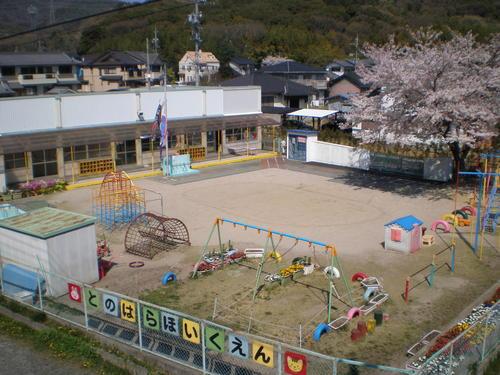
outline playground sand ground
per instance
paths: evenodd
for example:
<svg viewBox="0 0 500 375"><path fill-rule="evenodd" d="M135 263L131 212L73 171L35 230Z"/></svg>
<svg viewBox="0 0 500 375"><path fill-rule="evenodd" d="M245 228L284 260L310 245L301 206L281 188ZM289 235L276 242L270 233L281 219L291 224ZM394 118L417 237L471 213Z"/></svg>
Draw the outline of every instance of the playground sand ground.
<svg viewBox="0 0 500 375"><path fill-rule="evenodd" d="M348 330L331 333L315 344L310 337L305 337L306 347L340 357L349 357L376 363L403 365L405 351L430 329L444 329L455 320L462 310L498 280L499 258L487 243L483 261L479 261L461 239L457 237L457 259L455 275L444 268L437 273L433 289L424 284L414 290L407 306L401 297L406 277L432 261L432 254L445 247L450 240L450 234L437 236L435 245L408 256L383 250L383 224L395 218L411 214L423 220L426 226L454 207L451 188L404 180L402 189L384 189L384 184L391 184L391 178L381 177L382 188L350 183L343 173L327 177L281 169L264 169L252 172L182 184L170 184L160 177L138 180L136 185L161 193L164 198L166 216L180 218L188 227L193 247L180 247L151 260L138 258L124 252L123 241L125 233L124 229L104 233L111 244L112 260L117 264L97 286L136 296L204 318L212 318L215 296L222 306L241 297L255 284L255 270L234 265L196 280L189 279L189 273L198 258L216 217L224 217L328 243L335 244L346 276L360 271L379 277L391 299L382 306L390 319L372 335L360 342L352 343ZM287 327L297 327L296 331L283 333L285 328L275 327L275 335L285 337L296 335L299 323L305 323L324 306L321 294L293 283L265 291L254 306L255 326L271 333L270 325L259 320ZM92 211L91 188L63 192L45 197L53 206L88 214ZM264 247L265 236L253 230L245 230L225 224L222 231L223 241L231 240L237 247ZM160 278L167 270L178 273L180 283L161 288ZM289 264L293 256L312 255L312 248L297 245L285 258L282 264ZM143 268L129 269L128 262L141 259L146 263ZM317 250L313 261L326 265L329 259ZM314 275L312 284L325 288L327 283L321 280L322 275ZM445 251L436 263L450 262L449 254ZM160 212L159 202L153 202L148 209ZM284 241L281 252L292 247ZM244 311L250 303L239 303ZM215 245L218 241L214 236L210 244ZM243 328L240 321L235 327Z"/></svg>

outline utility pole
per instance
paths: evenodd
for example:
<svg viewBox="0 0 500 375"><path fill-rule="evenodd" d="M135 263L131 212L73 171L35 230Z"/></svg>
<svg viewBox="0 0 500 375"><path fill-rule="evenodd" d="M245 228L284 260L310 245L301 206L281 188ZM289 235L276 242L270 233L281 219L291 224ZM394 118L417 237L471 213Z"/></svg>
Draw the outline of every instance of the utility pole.
<svg viewBox="0 0 500 375"><path fill-rule="evenodd" d="M54 24L56 22L55 15L54 3L53 0L50 0L49 9L49 24Z"/></svg>
<svg viewBox="0 0 500 375"><path fill-rule="evenodd" d="M157 29L156 24L155 26L154 33L154 37L151 42L152 42L153 50L156 55L158 53L159 45L159 41Z"/></svg>
<svg viewBox="0 0 500 375"><path fill-rule="evenodd" d="M355 63L357 66L358 58L359 41L359 36L360 35L356 34L355 43L354 41L355 51Z"/></svg>
<svg viewBox="0 0 500 375"><path fill-rule="evenodd" d="M188 22L191 26L192 30L192 38L195 43L195 85L199 87L200 79L200 48L202 40L201 37L201 22L202 14L199 10L199 5L206 3L206 0L195 0L194 3L195 7L194 12L188 15Z"/></svg>
<svg viewBox="0 0 500 375"><path fill-rule="evenodd" d="M151 73L150 68L149 49L149 38L146 38L146 65L147 63L146 72L146 77L147 87L150 88L151 84L150 85Z"/></svg>

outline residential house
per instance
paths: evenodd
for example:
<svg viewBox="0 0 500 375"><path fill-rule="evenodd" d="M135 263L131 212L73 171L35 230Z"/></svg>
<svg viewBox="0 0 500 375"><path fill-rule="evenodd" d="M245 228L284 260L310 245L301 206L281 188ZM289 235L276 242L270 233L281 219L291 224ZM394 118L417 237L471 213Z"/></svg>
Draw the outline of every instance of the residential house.
<svg viewBox="0 0 500 375"><path fill-rule="evenodd" d="M0 96L27 95L41 95L55 87L65 87L74 90L79 90L81 85L80 76L81 62L65 53L60 52L46 53L31 52L27 53L23 52L0 52Z"/></svg>
<svg viewBox="0 0 500 375"><path fill-rule="evenodd" d="M354 72L355 70L355 65L356 67L355 61L349 60L333 60L332 62L328 64L325 68L326 71L333 74L337 76L341 75L347 72Z"/></svg>
<svg viewBox="0 0 500 375"><path fill-rule="evenodd" d="M370 85L365 83L361 81L360 77L354 72L348 72L341 75L336 78L329 81L328 86L328 99L341 95L348 96L358 94L370 88Z"/></svg>
<svg viewBox="0 0 500 375"><path fill-rule="evenodd" d="M256 67L255 63L251 60L243 57L235 57L230 60L229 65L230 68L235 74L240 75L244 75L249 74L255 71Z"/></svg>
<svg viewBox="0 0 500 375"><path fill-rule="evenodd" d="M195 51L187 51L179 62L179 83L186 84L191 84L195 82L196 78L196 56ZM220 62L212 52L205 52L200 50L198 59L199 59L200 73L200 79L206 78L210 82L211 77L218 73L220 66Z"/></svg>
<svg viewBox="0 0 500 375"><path fill-rule="evenodd" d="M152 85L158 84L162 76L162 67L163 63L158 54L154 53L147 54L141 51L110 51L104 53L92 55L86 55L82 57L83 69L83 74L82 91L89 92L96 92L114 90L120 88L134 88L147 86L148 83Z"/></svg>
<svg viewBox="0 0 500 375"><path fill-rule="evenodd" d="M327 73L324 69L304 64L294 61L286 61L276 64L262 67L260 72L295 82L302 85L313 87L316 91L313 95L313 100L317 100L322 101L326 94L328 78L327 77Z"/></svg>
<svg viewBox="0 0 500 375"><path fill-rule="evenodd" d="M261 86L261 95L262 111L270 113L286 113L301 108L305 108L310 101L315 89L311 87L300 84L293 81L260 72L255 72L238 77L222 82L222 86Z"/></svg>
<svg viewBox="0 0 500 375"><path fill-rule="evenodd" d="M293 61L293 59L290 59L286 57L279 56L267 55L261 62L261 67L274 65L276 64L289 61Z"/></svg>

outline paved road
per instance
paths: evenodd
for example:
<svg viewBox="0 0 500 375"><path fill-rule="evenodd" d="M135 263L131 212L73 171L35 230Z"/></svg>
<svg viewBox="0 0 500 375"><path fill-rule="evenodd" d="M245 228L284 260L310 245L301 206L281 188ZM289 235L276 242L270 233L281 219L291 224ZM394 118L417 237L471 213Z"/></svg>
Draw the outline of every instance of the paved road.
<svg viewBox="0 0 500 375"><path fill-rule="evenodd" d="M34 374L39 375L47 374L54 375L88 375L93 374L93 372L81 369L75 364L58 360L51 357L44 353L36 351L25 344L11 339L0 334L0 375L8 375L17 374L30 375Z"/></svg>

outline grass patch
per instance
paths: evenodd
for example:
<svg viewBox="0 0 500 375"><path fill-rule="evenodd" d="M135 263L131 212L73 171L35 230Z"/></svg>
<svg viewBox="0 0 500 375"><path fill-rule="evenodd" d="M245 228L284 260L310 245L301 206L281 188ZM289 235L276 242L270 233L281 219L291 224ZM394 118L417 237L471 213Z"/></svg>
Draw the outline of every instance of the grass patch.
<svg viewBox="0 0 500 375"><path fill-rule="evenodd" d="M48 319L45 313L41 311L34 310L12 300L4 297L5 296L0 295L0 305L6 308L15 313L21 314L36 322L44 322Z"/></svg>

